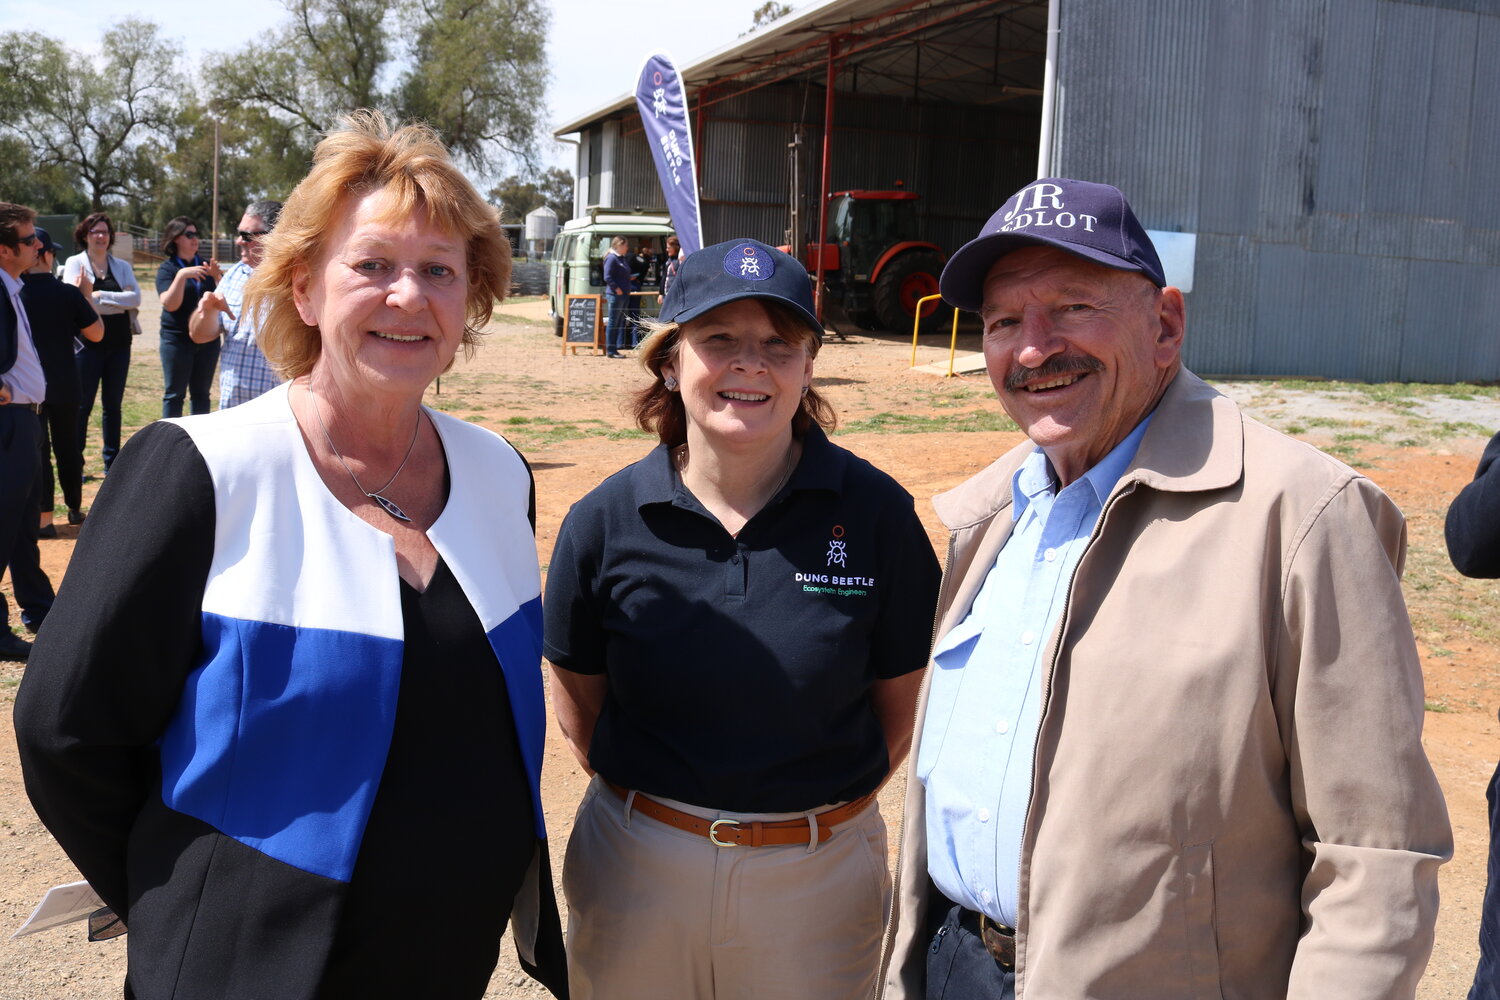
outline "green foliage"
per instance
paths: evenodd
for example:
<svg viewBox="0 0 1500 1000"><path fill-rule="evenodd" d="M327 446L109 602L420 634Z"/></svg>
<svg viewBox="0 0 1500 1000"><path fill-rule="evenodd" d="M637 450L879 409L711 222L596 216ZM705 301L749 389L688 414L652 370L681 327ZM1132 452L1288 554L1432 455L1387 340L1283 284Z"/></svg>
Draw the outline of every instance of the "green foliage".
<svg viewBox="0 0 1500 1000"><path fill-rule="evenodd" d="M557 213L559 224L572 219L574 179L569 171L556 167L548 167L539 175L526 179L513 174L505 178L488 192L490 200L500 207L503 223L522 223L529 212L543 205L549 206Z"/></svg>
<svg viewBox="0 0 1500 1000"><path fill-rule="evenodd" d="M740 35L742 37L770 24L776 20L791 13L793 9L792 5L772 0L765 0L752 14L752 26Z"/></svg>
<svg viewBox="0 0 1500 1000"><path fill-rule="evenodd" d="M65 175L80 186L90 208L104 208L108 202L137 202L155 186L188 84L178 68L182 60L180 47L161 37L157 25L129 17L104 31L99 58L87 56L35 31L0 33L0 77L8 81L0 95L0 131L21 139L31 148L27 162L52 171L53 184Z"/></svg>
<svg viewBox="0 0 1500 1000"><path fill-rule="evenodd" d="M397 120L422 120L436 128L455 155L479 173L494 176L508 158L531 164L540 132L547 70L544 43L550 15L539 0L406 0L392 5L384 0L287 0L289 17L280 27L245 49L211 61L208 76L214 106L259 112L286 130L282 142L307 149L345 113L362 108L380 109Z"/></svg>

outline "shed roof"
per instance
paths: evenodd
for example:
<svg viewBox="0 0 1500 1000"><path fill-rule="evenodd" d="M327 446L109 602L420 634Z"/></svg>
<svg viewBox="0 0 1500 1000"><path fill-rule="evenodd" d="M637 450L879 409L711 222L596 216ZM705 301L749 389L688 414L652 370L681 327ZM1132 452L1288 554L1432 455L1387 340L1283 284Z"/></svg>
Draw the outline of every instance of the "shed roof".
<svg viewBox="0 0 1500 1000"><path fill-rule="evenodd" d="M698 93L693 105L716 103L769 84L824 73L831 41L837 40L842 73L862 94L919 97L924 100L987 105L1015 102L1018 110L1033 111L1041 96L1036 86L1045 47L1046 0L832 0L788 15L680 69L687 88ZM557 128L553 135L564 136L634 109L634 94L630 91Z"/></svg>

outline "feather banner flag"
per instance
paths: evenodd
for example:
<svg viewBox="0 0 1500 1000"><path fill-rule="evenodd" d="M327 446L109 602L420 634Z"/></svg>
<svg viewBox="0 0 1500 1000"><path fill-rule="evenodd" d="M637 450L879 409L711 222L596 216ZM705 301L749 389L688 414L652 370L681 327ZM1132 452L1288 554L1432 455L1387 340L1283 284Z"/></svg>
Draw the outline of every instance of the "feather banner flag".
<svg viewBox="0 0 1500 1000"><path fill-rule="evenodd" d="M665 201L684 254L695 252L703 247L695 155L688 116L685 89L674 63L666 53L656 52L647 57L638 79L636 98L643 122L645 134L653 155Z"/></svg>

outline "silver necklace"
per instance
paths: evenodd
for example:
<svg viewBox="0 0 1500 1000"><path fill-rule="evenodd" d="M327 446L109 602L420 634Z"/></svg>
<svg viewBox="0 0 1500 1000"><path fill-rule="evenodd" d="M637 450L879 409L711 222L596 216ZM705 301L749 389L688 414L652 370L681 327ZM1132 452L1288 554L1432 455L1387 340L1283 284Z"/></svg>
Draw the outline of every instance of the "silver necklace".
<svg viewBox="0 0 1500 1000"><path fill-rule="evenodd" d="M309 383L305 388L312 400L315 414L329 446L338 461L362 494L374 501L389 515L398 520L410 523L411 519L396 503L381 494L392 485L402 472L414 449L421 422L421 412L419 408L413 434L404 458L389 480L379 489L373 492L365 489L345 461L333 441Z"/></svg>

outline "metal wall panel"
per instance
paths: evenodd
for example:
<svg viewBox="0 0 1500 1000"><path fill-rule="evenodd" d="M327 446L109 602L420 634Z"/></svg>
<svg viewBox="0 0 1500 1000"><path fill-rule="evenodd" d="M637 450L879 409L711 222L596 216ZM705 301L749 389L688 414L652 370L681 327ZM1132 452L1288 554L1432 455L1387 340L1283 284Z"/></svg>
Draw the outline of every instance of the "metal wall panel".
<svg viewBox="0 0 1500 1000"><path fill-rule="evenodd" d="M1061 0L1058 173L1113 182L1125 190L1148 228L1197 232L1199 249L1186 352L1188 363L1219 374L1305 374L1368 379L1500 380L1500 334L1492 320L1500 287L1500 101L1500 0L1222 0L1213 4L1165 0L1148 8L1102 0Z"/></svg>

